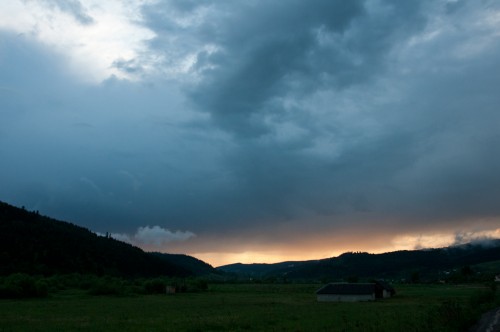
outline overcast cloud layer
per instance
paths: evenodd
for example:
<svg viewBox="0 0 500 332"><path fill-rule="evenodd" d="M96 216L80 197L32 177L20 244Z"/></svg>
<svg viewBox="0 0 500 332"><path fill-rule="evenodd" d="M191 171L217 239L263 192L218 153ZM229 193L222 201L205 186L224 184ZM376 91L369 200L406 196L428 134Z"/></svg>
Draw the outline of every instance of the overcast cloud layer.
<svg viewBox="0 0 500 332"><path fill-rule="evenodd" d="M500 3L496 1L295 0L283 1L159 1L141 0L117 1L74 0L4 0L0 5L0 200L82 225L102 234L106 232L147 249L193 254L216 265L236 260L259 261L328 257L346 250L377 251L451 244L478 238L500 237Z"/></svg>

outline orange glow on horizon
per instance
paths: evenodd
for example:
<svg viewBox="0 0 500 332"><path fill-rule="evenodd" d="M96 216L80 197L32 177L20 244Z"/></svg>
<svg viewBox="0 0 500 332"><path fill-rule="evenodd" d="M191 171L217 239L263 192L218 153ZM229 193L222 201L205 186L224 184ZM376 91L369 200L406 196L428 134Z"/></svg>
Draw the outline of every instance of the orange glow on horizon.
<svg viewBox="0 0 500 332"><path fill-rule="evenodd" d="M193 254L191 255L206 262L215 267L236 263L243 263L247 264L256 263L265 263L269 264L287 261L296 261L313 260L332 257L339 255L339 254L326 255L314 252L303 255L293 255L293 256L284 254L269 252L247 251L246 252L236 253L203 253Z"/></svg>
<svg viewBox="0 0 500 332"><path fill-rule="evenodd" d="M347 246L345 242L337 247L332 246L331 250L326 249L327 245L321 241L315 245L311 244L303 246L299 251L295 245L293 248L282 247L278 249L274 248L267 250L263 248L259 250L248 250L240 252L205 252L191 253L189 254L208 263L215 267L237 263L243 263L247 264L256 263L275 263L289 261L294 261L315 260L339 256L343 253L351 251L361 251L375 254L400 250L412 250L426 248L437 248L450 246L457 242L457 233L434 233L432 234L403 234L392 236L384 241L377 241L370 243L362 239L349 241ZM484 239L500 239L500 228L494 230L475 232L464 232L459 234L463 239L463 243Z"/></svg>

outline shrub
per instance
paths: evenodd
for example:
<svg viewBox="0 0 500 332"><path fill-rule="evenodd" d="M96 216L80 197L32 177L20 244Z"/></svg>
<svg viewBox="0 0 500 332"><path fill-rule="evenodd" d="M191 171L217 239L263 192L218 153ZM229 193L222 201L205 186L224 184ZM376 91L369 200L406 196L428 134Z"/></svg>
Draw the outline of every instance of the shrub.
<svg viewBox="0 0 500 332"><path fill-rule="evenodd" d="M38 279L40 280L36 280L35 284L37 297L47 297L49 293L48 288L49 290L48 285L46 281L42 279Z"/></svg>
<svg viewBox="0 0 500 332"><path fill-rule="evenodd" d="M161 294L165 293L166 289L166 283L164 280L157 278L158 279L153 279L145 281L144 285L144 289L147 295L148 294Z"/></svg>
<svg viewBox="0 0 500 332"><path fill-rule="evenodd" d="M106 277L107 278L101 278L96 280L90 287L88 291L89 294L98 296L101 295L123 295L125 292L124 286L122 281L118 279Z"/></svg>
<svg viewBox="0 0 500 332"><path fill-rule="evenodd" d="M45 282L41 280L36 280L32 277L26 274L17 273L19 274L13 274L9 276L4 278L0 283L0 298L18 298L41 297L46 297L48 294L48 288Z"/></svg>
<svg viewBox="0 0 500 332"><path fill-rule="evenodd" d="M197 292L206 291L208 288L208 283L206 280L200 279L195 279L188 283L187 287L187 291L192 292Z"/></svg>

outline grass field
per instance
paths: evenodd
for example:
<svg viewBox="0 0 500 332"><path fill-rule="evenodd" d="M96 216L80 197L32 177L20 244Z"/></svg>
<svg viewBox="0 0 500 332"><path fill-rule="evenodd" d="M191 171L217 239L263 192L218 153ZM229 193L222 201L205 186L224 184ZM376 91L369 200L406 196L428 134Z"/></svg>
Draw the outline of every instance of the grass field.
<svg viewBox="0 0 500 332"><path fill-rule="evenodd" d="M374 302L354 303L317 303L314 292L321 285L286 284L282 285L252 284L222 284L210 286L207 292L170 295L150 295L115 297L103 296L91 296L81 291L65 291L44 299L14 300L0 300L0 331L162 331L406 331L457 331L459 321L474 319L483 308L481 297L489 289L483 286L415 285L396 286L397 294L394 298ZM495 305L489 301L488 306Z"/></svg>

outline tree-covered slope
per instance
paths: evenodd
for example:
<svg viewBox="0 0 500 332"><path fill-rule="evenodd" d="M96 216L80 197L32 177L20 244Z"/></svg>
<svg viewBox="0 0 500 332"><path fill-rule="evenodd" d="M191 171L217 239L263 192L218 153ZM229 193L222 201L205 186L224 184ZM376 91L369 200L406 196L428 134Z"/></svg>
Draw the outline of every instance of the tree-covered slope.
<svg viewBox="0 0 500 332"><path fill-rule="evenodd" d="M110 238L100 236L86 229L67 222L58 221L51 218L39 215L38 212L31 212L0 202L0 276L18 272L48 275L66 273L78 273L102 275L111 275L131 277L162 276L185 276L197 274L195 272L172 261L165 260L126 243Z"/></svg>
<svg viewBox="0 0 500 332"><path fill-rule="evenodd" d="M194 257L183 254L178 254L158 253L156 252L151 254L170 264L174 264L194 273L195 275L202 276L212 274L222 274L209 264L205 262Z"/></svg>

